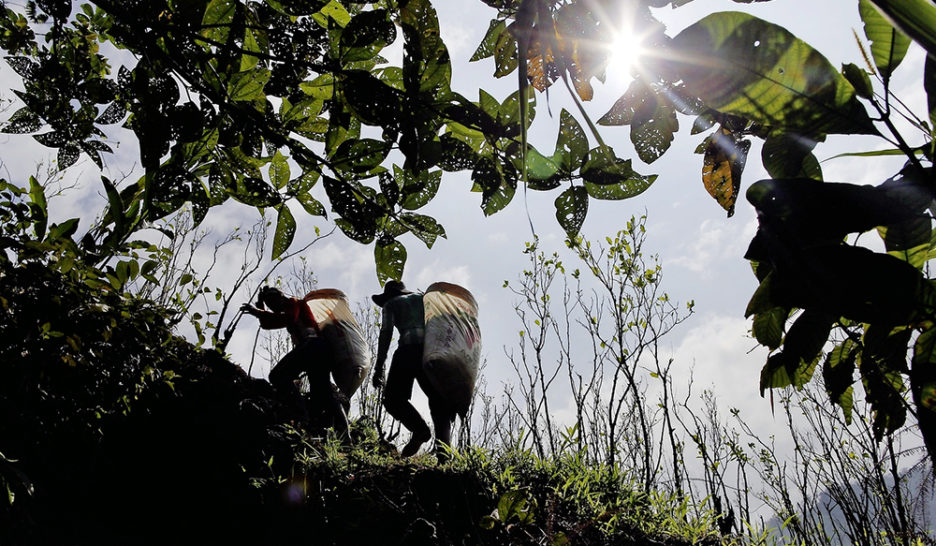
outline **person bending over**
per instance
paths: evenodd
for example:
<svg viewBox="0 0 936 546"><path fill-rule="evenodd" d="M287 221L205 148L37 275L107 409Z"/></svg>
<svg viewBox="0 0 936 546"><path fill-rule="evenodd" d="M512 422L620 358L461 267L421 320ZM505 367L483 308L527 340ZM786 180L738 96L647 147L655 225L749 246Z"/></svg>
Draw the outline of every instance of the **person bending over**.
<svg viewBox="0 0 936 546"><path fill-rule="evenodd" d="M295 382L302 373L306 373L310 386L310 393L317 402L323 404L339 435L348 435L348 425L346 412L338 394L333 388L330 379L331 368L330 347L321 334L319 326L306 302L286 295L279 289L265 286L259 291L257 307L245 302L240 310L258 318L263 329L286 328L294 346L270 371L268 379L278 393L301 406L301 394Z"/></svg>

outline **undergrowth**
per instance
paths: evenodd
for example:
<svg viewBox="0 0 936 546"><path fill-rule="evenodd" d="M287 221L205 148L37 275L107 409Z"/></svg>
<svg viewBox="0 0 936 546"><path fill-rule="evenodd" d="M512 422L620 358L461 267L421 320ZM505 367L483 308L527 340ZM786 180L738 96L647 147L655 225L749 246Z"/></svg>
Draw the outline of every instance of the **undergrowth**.
<svg viewBox="0 0 936 546"><path fill-rule="evenodd" d="M585 464L576 454L546 460L521 449L452 451L441 463L431 454L402 460L366 417L355 420L349 443L291 413L291 405L279 403L267 382L250 377L216 352L199 349L170 333L166 310L88 282L84 272L74 268L64 274L35 261L16 264L0 261L0 338L0 492L0 544L282 544L287 543L352 544L375 540L382 544L701 544L718 542L711 517L691 518L683 500L646 492L628 476L615 469Z"/></svg>

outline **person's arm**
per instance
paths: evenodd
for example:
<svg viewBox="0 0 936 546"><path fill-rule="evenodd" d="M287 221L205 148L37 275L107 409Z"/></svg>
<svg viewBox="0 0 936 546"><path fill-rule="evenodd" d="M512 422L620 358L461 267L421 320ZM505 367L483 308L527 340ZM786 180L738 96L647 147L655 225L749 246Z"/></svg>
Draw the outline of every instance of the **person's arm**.
<svg viewBox="0 0 936 546"><path fill-rule="evenodd" d="M388 306L386 304L383 309L381 330L379 336L377 356L373 377L373 383L375 387L379 388L383 385L384 373L384 366L392 337L394 324L393 321L393 315Z"/></svg>
<svg viewBox="0 0 936 546"><path fill-rule="evenodd" d="M261 328L268 329L277 329L287 327L287 316L283 313L276 313L271 311L258 308L248 303L241 305L242 311L259 319Z"/></svg>

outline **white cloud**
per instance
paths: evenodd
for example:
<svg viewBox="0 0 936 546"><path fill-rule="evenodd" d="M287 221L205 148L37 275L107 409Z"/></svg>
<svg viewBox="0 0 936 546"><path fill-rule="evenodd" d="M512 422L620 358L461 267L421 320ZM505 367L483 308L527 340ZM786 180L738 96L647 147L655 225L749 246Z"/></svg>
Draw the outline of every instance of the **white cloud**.
<svg viewBox="0 0 936 546"><path fill-rule="evenodd" d="M448 282L460 285L470 290L472 276L470 266L465 264L455 265L441 265L440 261L436 260L430 264L424 266L417 271L414 278L414 286L424 289L434 282L441 281Z"/></svg>
<svg viewBox="0 0 936 546"><path fill-rule="evenodd" d="M694 318L691 322L694 326L683 338L673 354L686 377L692 373L694 399L690 402L698 408L699 396L703 390L711 390L720 402L720 408L724 412L732 408L738 409L745 423L764 438L771 434L781 437L786 426L779 403L776 407L777 417L773 416L769 394L762 398L759 392L760 371L766 360L768 351L749 336L750 320L739 317L710 314Z"/></svg>
<svg viewBox="0 0 936 546"><path fill-rule="evenodd" d="M708 219L703 221L690 241L681 245L678 249L680 253L674 258L667 260L667 264L685 268L695 273L701 273L704 278L711 278L719 270L718 265L729 260L738 260L744 253L757 228L756 221L752 220L740 226L736 223L728 223Z"/></svg>

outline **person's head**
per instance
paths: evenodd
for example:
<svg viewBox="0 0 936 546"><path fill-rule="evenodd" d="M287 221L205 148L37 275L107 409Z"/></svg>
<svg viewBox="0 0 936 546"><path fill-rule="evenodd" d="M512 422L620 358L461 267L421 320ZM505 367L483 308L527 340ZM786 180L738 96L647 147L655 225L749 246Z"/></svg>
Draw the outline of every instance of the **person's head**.
<svg viewBox="0 0 936 546"><path fill-rule="evenodd" d="M279 289L274 287L266 286L260 289L258 296L257 307L262 309L266 306L271 310L275 312L281 311L284 307L289 298Z"/></svg>
<svg viewBox="0 0 936 546"><path fill-rule="evenodd" d="M398 296L413 293L406 289L403 282L396 280L388 280L384 286L382 293L372 295L372 299L378 306L383 307L386 302L393 298Z"/></svg>

